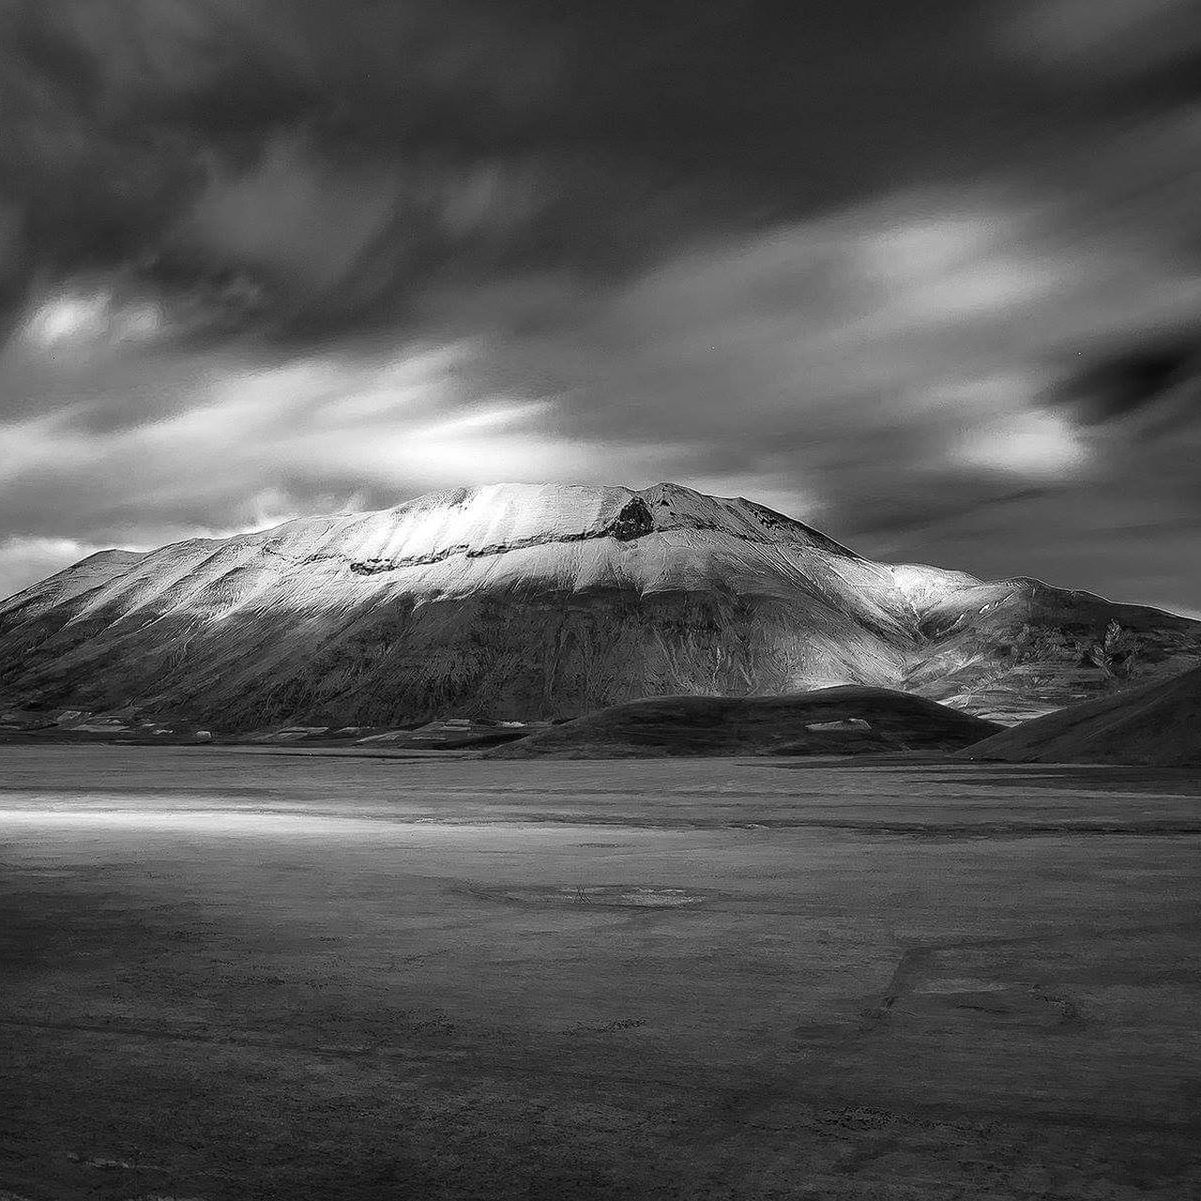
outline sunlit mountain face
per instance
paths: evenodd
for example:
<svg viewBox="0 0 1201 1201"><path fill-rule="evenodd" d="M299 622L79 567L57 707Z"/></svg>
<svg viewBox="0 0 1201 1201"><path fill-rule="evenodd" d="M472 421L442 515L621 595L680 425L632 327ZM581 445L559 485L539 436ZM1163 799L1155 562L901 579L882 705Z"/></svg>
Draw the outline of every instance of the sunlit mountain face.
<svg viewBox="0 0 1201 1201"><path fill-rule="evenodd" d="M1201 660L1201 623L1020 578L986 583L960 572L872 562L805 524L744 498L715 498L669 483L638 491L612 487L512 484L439 492L383 511L295 519L266 531L218 539L194 539L144 553L100 552L0 604L0 700L31 715L80 710L128 721L189 722L239 734L282 724L393 726L451 714L491 720L554 720L646 696L757 696L854 683L918 693L974 714L1008 722L1178 672Z"/></svg>
<svg viewBox="0 0 1201 1201"><path fill-rule="evenodd" d="M1201 23L1194 0L747 4L442 0L16 0L0 12L0 594L7 595L94 553L240 535L291 520L386 510L431 491L519 481L644 489L665 478L706 494L750 497L883 561L932 563L986 580L1024 576L1185 613L1201 612L1198 544L1201 363Z"/></svg>

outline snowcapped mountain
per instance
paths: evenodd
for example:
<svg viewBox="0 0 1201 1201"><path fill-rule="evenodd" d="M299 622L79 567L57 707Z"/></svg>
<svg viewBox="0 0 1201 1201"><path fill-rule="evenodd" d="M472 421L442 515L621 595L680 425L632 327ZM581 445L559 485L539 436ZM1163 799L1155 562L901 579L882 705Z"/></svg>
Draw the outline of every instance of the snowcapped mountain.
<svg viewBox="0 0 1201 1201"><path fill-rule="evenodd" d="M745 499L719 499L666 483L638 492L616 487L509 484L437 493L379 512L298 519L266 531L218 540L191 540L144 554L121 551L99 553L0 603L0 700L17 705L182 714L222 729L246 729L286 719L384 725L452 713L507 718L561 717L646 695L782 693L841 683L882 685L921 693L978 713L1016 717L1105 693L1137 678L1182 668L1201 658L1201 623L1019 579L987 584L959 572L872 563L808 526Z"/></svg>

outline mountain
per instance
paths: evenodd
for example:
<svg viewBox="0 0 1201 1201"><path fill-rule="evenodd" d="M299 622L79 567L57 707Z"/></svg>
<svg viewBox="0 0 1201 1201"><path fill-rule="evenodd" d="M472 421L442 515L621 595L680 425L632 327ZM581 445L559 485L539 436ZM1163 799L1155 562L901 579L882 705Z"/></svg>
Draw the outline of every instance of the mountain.
<svg viewBox="0 0 1201 1201"><path fill-rule="evenodd" d="M887 689L851 685L803 693L770 697L656 697L624 703L536 733L488 752L488 758L599 758L745 754L852 754L909 751L953 751L975 744L1005 728L926 699Z"/></svg>
<svg viewBox="0 0 1201 1201"><path fill-rule="evenodd" d="M1167 681L1158 681L1046 715L990 737L963 753L968 758L1016 762L1101 763L1164 766L1201 766L1201 669L1193 669Z"/></svg>
<svg viewBox="0 0 1201 1201"><path fill-rule="evenodd" d="M283 723L385 726L454 715L500 719L568 718L642 696L779 694L850 683L901 689L1013 721L1201 661L1201 623L1023 579L986 583L952 570L873 563L812 528L745 499L719 499L665 483L639 492L613 486L501 485L437 493L379 512L298 519L265 531L216 540L196 539L142 554L112 550L92 557L0 603L0 705L186 717L216 730L237 731Z"/></svg>

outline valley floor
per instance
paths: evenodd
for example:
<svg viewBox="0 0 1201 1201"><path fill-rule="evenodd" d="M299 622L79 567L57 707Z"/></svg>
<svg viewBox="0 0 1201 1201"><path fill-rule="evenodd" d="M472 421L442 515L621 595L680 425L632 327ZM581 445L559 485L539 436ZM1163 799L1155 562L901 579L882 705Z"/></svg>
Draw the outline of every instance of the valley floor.
<svg viewBox="0 0 1201 1201"><path fill-rule="evenodd" d="M0 1198L245 1201L674 1198L698 1201L1191 1198L1201 1194L1201 871L1201 773L940 763L835 764L762 759L578 762L398 759L227 748L0 746Z"/></svg>

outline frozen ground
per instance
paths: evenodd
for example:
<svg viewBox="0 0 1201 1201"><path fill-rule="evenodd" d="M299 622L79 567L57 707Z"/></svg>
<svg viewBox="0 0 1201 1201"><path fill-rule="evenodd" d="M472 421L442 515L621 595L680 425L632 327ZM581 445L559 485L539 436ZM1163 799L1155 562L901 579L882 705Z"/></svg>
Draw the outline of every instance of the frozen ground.
<svg viewBox="0 0 1201 1201"><path fill-rule="evenodd" d="M1201 871L1201 773L953 764L844 766L777 760L480 762L216 749L0 746L0 1195L50 1201L200 1198L210 1201L438 1198L937 1201L1016 1198L1163 1201L1201 1196Z"/></svg>

